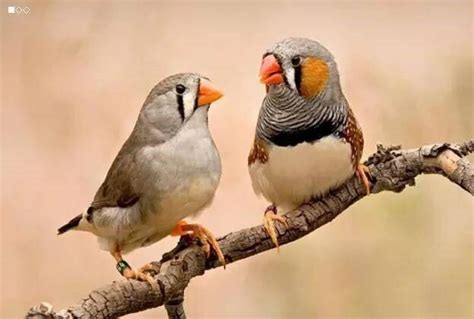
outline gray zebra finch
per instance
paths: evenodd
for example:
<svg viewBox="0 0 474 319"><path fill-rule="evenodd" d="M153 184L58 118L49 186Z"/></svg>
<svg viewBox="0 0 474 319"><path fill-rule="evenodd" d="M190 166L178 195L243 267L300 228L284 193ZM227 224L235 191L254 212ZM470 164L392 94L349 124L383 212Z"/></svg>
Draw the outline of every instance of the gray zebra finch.
<svg viewBox="0 0 474 319"><path fill-rule="evenodd" d="M362 132L340 86L338 70L332 54L318 42L302 38L288 38L279 42L264 54L260 72L261 82L266 85L266 94L259 113L254 142L248 158L248 165L254 191L272 203L266 210L264 216L264 226L278 248L278 242L274 222L278 221L286 224L286 218L277 214L277 208L282 212L289 211L314 198L320 197L340 185L356 173L364 185L367 193L371 193L367 170L360 162L364 142Z"/></svg>
<svg viewBox="0 0 474 319"><path fill-rule="evenodd" d="M148 264L137 270L132 269L121 255L138 248L152 244L169 235L179 235L188 234L201 240L207 253L213 248L222 264L225 265L224 257L213 235L205 228L197 224L187 224L183 219L197 214L212 202L221 174L221 160L208 128L208 111L211 103L219 99L223 95L205 78L195 73L184 73L171 76L158 83L150 92L140 112L135 126L131 134L120 150L88 209L58 229L58 235L70 230L87 231L97 236L101 248L110 252L117 262L117 269L125 278L151 281L151 276L145 272L154 267Z"/></svg>

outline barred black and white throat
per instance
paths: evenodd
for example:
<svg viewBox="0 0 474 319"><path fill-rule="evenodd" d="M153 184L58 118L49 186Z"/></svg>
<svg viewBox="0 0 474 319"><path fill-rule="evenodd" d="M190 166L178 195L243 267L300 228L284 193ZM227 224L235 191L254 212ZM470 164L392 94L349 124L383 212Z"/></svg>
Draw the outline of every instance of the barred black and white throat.
<svg viewBox="0 0 474 319"><path fill-rule="evenodd" d="M257 137L271 144L284 147L287 146L295 146L301 143L313 143L325 137L332 135L339 138L343 138L344 126L347 120L347 103L343 95L337 99L327 97L325 91L316 97L309 100L303 98L286 84L278 84L270 87L263 101L257 124L256 133Z"/></svg>

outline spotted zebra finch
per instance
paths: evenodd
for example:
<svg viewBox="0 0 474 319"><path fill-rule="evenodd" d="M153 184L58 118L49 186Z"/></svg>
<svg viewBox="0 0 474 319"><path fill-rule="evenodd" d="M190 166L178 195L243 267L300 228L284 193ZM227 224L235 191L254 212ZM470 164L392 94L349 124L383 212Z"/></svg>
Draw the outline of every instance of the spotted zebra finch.
<svg viewBox="0 0 474 319"><path fill-rule="evenodd" d="M261 195L271 203L264 215L264 226L278 248L278 243L274 222L278 221L286 224L286 218L277 214L295 209L302 204L325 194L339 186L356 173L366 190L370 194L370 184L366 167L360 163L364 142L361 129L341 89L338 70L333 55L321 44L313 40L302 38L287 38L277 43L263 55L260 73L260 80L266 87L266 94L261 107L256 128L255 139L248 158L249 171L255 193Z"/></svg>

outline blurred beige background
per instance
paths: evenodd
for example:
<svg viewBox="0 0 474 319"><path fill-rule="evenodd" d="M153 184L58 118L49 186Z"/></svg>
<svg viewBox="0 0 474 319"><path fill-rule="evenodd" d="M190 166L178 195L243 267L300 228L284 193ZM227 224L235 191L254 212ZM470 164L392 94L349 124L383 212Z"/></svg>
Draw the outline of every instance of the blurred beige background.
<svg viewBox="0 0 474 319"><path fill-rule="evenodd" d="M219 235L260 223L266 202L254 196L245 164L264 88L258 83L257 75L263 50L285 36L304 36L319 40L333 52L339 64L343 88L364 129L367 145L364 158L374 151L376 142L414 147L425 143L465 141L473 136L472 4L468 1L412 2L337 2L301 3L278 1L214 2L62 1L3 1L1 11L1 272L1 318L20 318L31 305L48 300L58 309L76 302L92 289L120 278L112 258L99 249L93 236L80 232L57 237L56 228L87 207L118 150L132 129L139 109L150 89L162 78L175 72L196 71L209 76L227 95L210 110L210 126L223 160L223 178L212 207L197 220ZM186 307L189 318L467 318L473 316L473 198L440 176L428 176L417 179L417 186L398 194L382 193L361 201L328 225L282 249L279 256L274 250L211 272L192 281L186 292ZM158 258L175 245L176 238L170 238L130 254L127 259L134 267ZM29 5L29 15L7 15L6 5ZM165 317L163 308L136 314L132 318Z"/></svg>

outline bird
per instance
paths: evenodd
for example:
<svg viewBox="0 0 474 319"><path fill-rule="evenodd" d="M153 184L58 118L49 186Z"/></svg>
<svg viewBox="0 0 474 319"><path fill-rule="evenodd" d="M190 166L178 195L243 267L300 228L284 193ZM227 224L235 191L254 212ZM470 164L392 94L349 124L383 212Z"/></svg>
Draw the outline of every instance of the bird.
<svg viewBox="0 0 474 319"><path fill-rule="evenodd" d="M169 235L177 236L188 235L203 242L203 249L209 254L212 246L220 261L225 267L225 259L215 238L209 230L198 224L188 224L184 218L195 216L212 203L221 175L221 158L208 128L208 112L211 103L220 99L224 95L207 78L196 73L180 73L168 77L159 82L150 92L141 109L132 132L121 148L87 210L75 217L58 229L58 235L73 230L89 232L97 236L100 248L111 253L117 263L116 268L124 278L152 282L149 272L154 268L153 264L147 264L136 271L121 256L138 248L150 245Z"/></svg>
<svg viewBox="0 0 474 319"><path fill-rule="evenodd" d="M351 108L342 91L337 65L331 52L318 42L307 38L290 37L280 41L263 54L260 72L260 82L266 86L266 93L259 112L254 139L248 158L248 168L253 190L257 195L261 195L271 204L265 211L263 221L264 226L276 247L279 247L274 222L279 222L288 227L287 219L278 213L288 212L313 199L319 198L337 187L356 174L363 185L367 194L371 193L368 168L360 163L364 144L362 131Z"/></svg>

